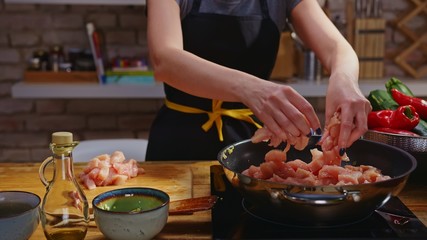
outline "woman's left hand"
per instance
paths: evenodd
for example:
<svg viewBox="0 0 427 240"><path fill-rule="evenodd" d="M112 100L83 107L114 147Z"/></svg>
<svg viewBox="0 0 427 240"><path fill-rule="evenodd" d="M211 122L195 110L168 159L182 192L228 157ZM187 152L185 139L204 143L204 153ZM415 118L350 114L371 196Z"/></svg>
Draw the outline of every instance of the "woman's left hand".
<svg viewBox="0 0 427 240"><path fill-rule="evenodd" d="M328 87L326 98L326 108L325 117L326 121L324 125L328 126L328 122L336 111L341 112L341 125L338 143L338 150L344 149L348 147L363 135L368 130L367 119L368 114L372 111L372 108L369 101L361 92L355 80L353 79L349 79L350 77L343 74L332 74L329 81L330 83Z"/></svg>

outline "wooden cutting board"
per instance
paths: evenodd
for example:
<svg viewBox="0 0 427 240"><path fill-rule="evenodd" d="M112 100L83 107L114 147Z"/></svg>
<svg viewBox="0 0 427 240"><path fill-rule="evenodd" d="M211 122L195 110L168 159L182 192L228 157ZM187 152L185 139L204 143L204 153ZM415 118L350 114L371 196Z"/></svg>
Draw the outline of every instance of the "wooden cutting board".
<svg viewBox="0 0 427 240"><path fill-rule="evenodd" d="M94 197L99 194L106 191L119 188L132 187L149 187L161 189L170 195L171 200L178 200L192 197L192 174L191 169L187 166L171 163L158 165L148 162L139 163L141 167L145 169L145 173L129 180L124 185L97 187L96 189L90 190L83 188L89 203L91 203ZM38 173L40 164L34 163L29 164L23 164L17 167L16 164L2 164L0 168L0 191L7 190L20 190L32 192L43 198L46 190L45 186L41 182ZM84 163L74 163L74 171L75 175L81 173L86 164ZM53 167L48 166L45 175L48 180L52 174Z"/></svg>

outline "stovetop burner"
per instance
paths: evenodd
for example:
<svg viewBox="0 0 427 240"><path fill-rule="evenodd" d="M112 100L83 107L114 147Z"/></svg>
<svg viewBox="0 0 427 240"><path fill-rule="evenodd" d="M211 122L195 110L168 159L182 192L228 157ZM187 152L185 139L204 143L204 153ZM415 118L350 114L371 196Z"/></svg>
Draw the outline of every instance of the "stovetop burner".
<svg viewBox="0 0 427 240"><path fill-rule="evenodd" d="M275 221L274 219L269 219L257 213L250 203L244 200L239 193L229 182L226 178L221 165L215 165L211 167L211 193L218 196L219 199L212 210L212 215L213 239L302 239L306 238L315 239L370 239L375 238L398 239L427 239L427 228L423 224L397 197L393 197L382 207L375 212L368 218L361 221L343 226L317 227L295 226Z"/></svg>
<svg viewBox="0 0 427 240"><path fill-rule="evenodd" d="M293 228L304 228L308 229L323 228L333 228L344 227L358 223L366 220L369 216L365 219L359 220L354 222L341 224L337 224L316 226L307 226L303 225L293 224L290 222L284 222L283 220L275 218L272 216L266 215L261 209L257 209L255 205L245 199L242 199L241 203L243 210L247 213L253 218L276 225Z"/></svg>

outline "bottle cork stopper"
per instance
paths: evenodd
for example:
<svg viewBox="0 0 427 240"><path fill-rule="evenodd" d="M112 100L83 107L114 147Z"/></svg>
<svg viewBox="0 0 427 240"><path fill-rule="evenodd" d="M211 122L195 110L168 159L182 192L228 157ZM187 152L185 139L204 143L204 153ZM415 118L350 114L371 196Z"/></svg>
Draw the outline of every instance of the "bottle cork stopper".
<svg viewBox="0 0 427 240"><path fill-rule="evenodd" d="M73 134L69 132L56 132L52 134L52 143L59 144L63 144L72 143L73 141Z"/></svg>

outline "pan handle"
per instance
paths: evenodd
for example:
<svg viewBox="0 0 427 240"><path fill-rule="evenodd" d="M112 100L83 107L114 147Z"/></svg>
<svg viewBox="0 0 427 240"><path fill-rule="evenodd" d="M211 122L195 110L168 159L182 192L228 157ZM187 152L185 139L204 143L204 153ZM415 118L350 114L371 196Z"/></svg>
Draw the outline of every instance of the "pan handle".
<svg viewBox="0 0 427 240"><path fill-rule="evenodd" d="M283 189L279 192L270 192L278 197L283 198L290 201L302 204L319 205L330 205L339 204L345 201L350 201L357 202L361 199L360 195L360 191L356 190L345 190L343 189L339 190L340 194L333 195L329 194L318 194L296 193L292 193L285 189L284 191Z"/></svg>

